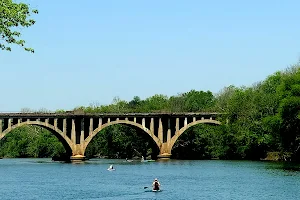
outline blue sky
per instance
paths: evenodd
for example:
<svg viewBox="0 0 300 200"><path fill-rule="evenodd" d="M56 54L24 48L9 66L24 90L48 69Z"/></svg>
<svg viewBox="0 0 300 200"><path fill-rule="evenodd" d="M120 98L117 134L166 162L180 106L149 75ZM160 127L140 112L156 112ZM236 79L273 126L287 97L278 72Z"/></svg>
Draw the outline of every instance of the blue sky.
<svg viewBox="0 0 300 200"><path fill-rule="evenodd" d="M102 1L98 0L72 1L50 0L52 1L26 0L35 8L39 9L39 14L34 17L38 23L32 27L21 30L28 46L35 48L35 53L31 54L14 45L12 52L0 52L1 84L0 111L17 111L25 107L36 109L44 108L52 110L61 109L71 109L77 106L87 106L91 103L108 104L117 96L125 100L130 100L136 95L144 99L155 94L175 95L192 89L219 92L223 87L231 85L240 86L249 86L256 82L264 79L275 71L282 70L298 61L300 54L300 11L299 13L300 1L258 0L247 1L229 0L225 1L217 0L206 1L196 0L179 1L175 0L154 0L150 1L132 0L122 0Z"/></svg>

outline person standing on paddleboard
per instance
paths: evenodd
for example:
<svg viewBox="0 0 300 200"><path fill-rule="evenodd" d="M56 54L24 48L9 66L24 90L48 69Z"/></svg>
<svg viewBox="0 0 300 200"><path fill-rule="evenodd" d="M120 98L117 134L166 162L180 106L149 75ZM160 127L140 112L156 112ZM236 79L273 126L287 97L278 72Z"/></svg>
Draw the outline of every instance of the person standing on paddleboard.
<svg viewBox="0 0 300 200"><path fill-rule="evenodd" d="M108 169L107 170L111 171L115 170L113 166L114 165L110 165Z"/></svg>
<svg viewBox="0 0 300 200"><path fill-rule="evenodd" d="M153 190L160 190L160 184L157 178L155 178L153 184L152 182Z"/></svg>

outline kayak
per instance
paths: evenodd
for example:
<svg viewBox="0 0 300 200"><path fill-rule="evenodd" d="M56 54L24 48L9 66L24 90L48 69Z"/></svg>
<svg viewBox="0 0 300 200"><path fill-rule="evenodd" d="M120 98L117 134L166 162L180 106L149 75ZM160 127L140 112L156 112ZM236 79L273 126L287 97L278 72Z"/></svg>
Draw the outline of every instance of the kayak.
<svg viewBox="0 0 300 200"><path fill-rule="evenodd" d="M155 162L155 160L143 160L140 162Z"/></svg>
<svg viewBox="0 0 300 200"><path fill-rule="evenodd" d="M151 190L154 192L160 192L162 190Z"/></svg>
<svg viewBox="0 0 300 200"><path fill-rule="evenodd" d="M106 170L111 171L115 171L115 169L111 169L109 168Z"/></svg>

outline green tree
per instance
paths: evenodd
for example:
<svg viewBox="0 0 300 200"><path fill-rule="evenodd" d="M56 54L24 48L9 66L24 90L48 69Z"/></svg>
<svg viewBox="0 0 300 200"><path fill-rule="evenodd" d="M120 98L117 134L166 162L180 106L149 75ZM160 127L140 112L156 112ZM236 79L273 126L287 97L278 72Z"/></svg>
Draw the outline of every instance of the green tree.
<svg viewBox="0 0 300 200"><path fill-rule="evenodd" d="M18 30L18 28L23 27L29 27L35 24L35 20L28 18L33 14L37 14L38 12L39 11L30 9L28 5L24 3L16 3L11 0L0 0L0 49L4 50L11 51L11 44L14 44L18 45L22 47L27 51L34 53L34 49L26 47L25 46L25 41L20 38L21 34Z"/></svg>
<svg viewBox="0 0 300 200"><path fill-rule="evenodd" d="M157 94L153 96L148 98L144 101L143 107L143 111L146 112L163 112L167 111L168 103L168 97L165 95L160 94L160 95Z"/></svg>
<svg viewBox="0 0 300 200"><path fill-rule="evenodd" d="M231 99L235 93L235 92L239 89L234 86L231 85L231 86L223 88L219 93L215 95L216 100L215 111L224 112L226 112L225 113L229 111L229 103Z"/></svg>
<svg viewBox="0 0 300 200"><path fill-rule="evenodd" d="M66 152L61 142L51 133L47 130L43 128L37 126L33 126L29 125L30 126L22 126L18 128L13 130L0 141L0 156L3 157L51 157L57 155L61 155Z"/></svg>
<svg viewBox="0 0 300 200"><path fill-rule="evenodd" d="M133 128L126 125L117 124L117 125L110 126L101 131L96 135L88 146L86 150L86 154L88 157L92 157L96 155L101 157L106 156L109 158L131 158L136 156L139 157L143 156L147 156L153 152L155 153L157 151L152 151L152 148L156 147L156 145L151 137L150 137L144 132L142 130ZM153 156L157 156L156 154Z"/></svg>
<svg viewBox="0 0 300 200"><path fill-rule="evenodd" d="M213 107L215 103L215 99L212 93L213 92L207 91L208 92L192 90L191 91L183 94L183 96L185 100L185 111L190 112L196 112L203 111L207 111L208 109Z"/></svg>
<svg viewBox="0 0 300 200"><path fill-rule="evenodd" d="M131 111L136 112L140 112L141 107L143 103L143 102L140 98L139 96L134 96L134 97L128 104L129 107Z"/></svg>
<svg viewBox="0 0 300 200"><path fill-rule="evenodd" d="M176 96L171 96L169 99L169 111L172 112L184 112L185 110L185 99L183 95L181 94L180 94Z"/></svg>
<svg viewBox="0 0 300 200"><path fill-rule="evenodd" d="M285 75L279 87L278 88L278 92L282 99L281 99L278 111L278 113L281 119L281 128L280 132L282 140L283 149L290 152L297 158L300 154L300 108L300 70L299 65L296 65L292 70Z"/></svg>

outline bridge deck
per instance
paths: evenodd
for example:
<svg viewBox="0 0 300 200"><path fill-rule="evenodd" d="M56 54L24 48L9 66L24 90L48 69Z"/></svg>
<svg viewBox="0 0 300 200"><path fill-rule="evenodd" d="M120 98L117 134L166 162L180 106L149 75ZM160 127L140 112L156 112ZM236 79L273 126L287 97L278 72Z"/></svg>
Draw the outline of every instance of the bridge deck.
<svg viewBox="0 0 300 200"><path fill-rule="evenodd" d="M8 117L17 118L22 118L33 117L42 118L55 117L59 118L64 117L86 117L178 117L207 116L212 116L223 115L224 113L213 112L209 112L189 113L91 113L71 112L67 112L65 113L0 113L0 118L10 118Z"/></svg>

